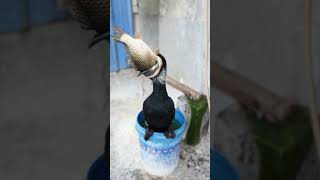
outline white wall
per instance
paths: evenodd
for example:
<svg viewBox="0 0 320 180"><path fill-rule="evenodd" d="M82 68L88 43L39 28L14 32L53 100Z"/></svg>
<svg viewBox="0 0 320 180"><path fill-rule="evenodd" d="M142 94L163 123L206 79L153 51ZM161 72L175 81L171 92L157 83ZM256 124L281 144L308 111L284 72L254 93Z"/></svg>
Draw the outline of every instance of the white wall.
<svg viewBox="0 0 320 180"><path fill-rule="evenodd" d="M146 0L137 0L138 4L138 12L135 16L135 27L136 31L140 31L144 40L154 48L159 47L162 54L166 57L168 65L168 75L169 75L199 91L205 93L207 92L206 85L207 82L204 76L204 70L209 68L205 67L206 29L206 10L208 9L206 6L206 1L188 0L156 0L152 1Z"/></svg>
<svg viewBox="0 0 320 180"><path fill-rule="evenodd" d="M238 72L252 80L280 95L294 99L303 104L308 104L308 85L305 78L304 55L304 26L303 22L304 14L303 0L266 1L245 0L241 1L235 0L221 0L215 2L214 21L214 61L222 64ZM313 5L313 39L314 71L319 72L320 63L319 59L320 51L319 52L320 44L319 38L320 26L320 18L319 14L320 2ZM217 108L223 109L222 104L227 105L230 99L222 96L221 93L214 90L214 98L217 103ZM320 99L319 89L320 87L320 73L315 73L316 81L318 87L317 91L318 95L318 103Z"/></svg>

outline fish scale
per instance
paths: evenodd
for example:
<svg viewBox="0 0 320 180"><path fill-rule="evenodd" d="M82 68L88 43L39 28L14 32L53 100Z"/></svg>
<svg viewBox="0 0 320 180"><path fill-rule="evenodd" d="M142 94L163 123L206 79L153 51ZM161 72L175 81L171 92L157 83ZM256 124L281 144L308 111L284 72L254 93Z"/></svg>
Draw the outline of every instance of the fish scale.
<svg viewBox="0 0 320 180"><path fill-rule="evenodd" d="M147 70L156 64L160 59L151 49L141 38L134 38L129 35L124 33L120 28L115 28L116 33L113 37L115 40L124 44L130 57L131 64L139 71L143 71Z"/></svg>

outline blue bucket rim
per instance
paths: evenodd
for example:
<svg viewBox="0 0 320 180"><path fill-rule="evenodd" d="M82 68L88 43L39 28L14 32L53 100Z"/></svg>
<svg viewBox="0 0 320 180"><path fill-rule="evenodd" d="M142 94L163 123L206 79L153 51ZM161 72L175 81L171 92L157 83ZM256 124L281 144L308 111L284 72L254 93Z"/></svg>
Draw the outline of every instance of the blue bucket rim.
<svg viewBox="0 0 320 180"><path fill-rule="evenodd" d="M184 116L180 110L176 109L175 112L175 118L182 124L179 128L174 131L176 135L176 138L182 136L185 130L186 126L186 120ZM143 111L140 111L138 115L137 114L136 123L136 129L138 132L139 133L145 133L146 129L147 128L142 127L139 122L139 117L143 115ZM154 132L151 138L163 139L167 139L164 134L165 133ZM179 117L181 118L178 118Z"/></svg>
<svg viewBox="0 0 320 180"><path fill-rule="evenodd" d="M222 153L216 150L210 148L210 174L211 178L216 179L223 179L236 180L240 180L239 175L232 163L226 157L222 155Z"/></svg>

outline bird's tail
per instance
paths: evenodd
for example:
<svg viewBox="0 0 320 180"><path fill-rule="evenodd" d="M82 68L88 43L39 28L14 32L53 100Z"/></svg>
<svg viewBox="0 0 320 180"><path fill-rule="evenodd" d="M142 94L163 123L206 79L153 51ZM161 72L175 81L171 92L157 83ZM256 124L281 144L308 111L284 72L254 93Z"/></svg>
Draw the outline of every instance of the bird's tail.
<svg viewBox="0 0 320 180"><path fill-rule="evenodd" d="M114 30L115 34L112 35L112 38L117 41L122 42L121 39L121 38L124 33L122 29L120 27L116 26L115 25Z"/></svg>

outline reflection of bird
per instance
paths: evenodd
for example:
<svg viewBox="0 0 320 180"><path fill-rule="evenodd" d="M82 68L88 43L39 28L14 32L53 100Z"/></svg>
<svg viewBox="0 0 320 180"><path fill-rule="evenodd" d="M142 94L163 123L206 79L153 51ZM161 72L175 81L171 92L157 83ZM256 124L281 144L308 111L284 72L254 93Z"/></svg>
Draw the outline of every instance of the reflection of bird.
<svg viewBox="0 0 320 180"><path fill-rule="evenodd" d="M82 26L82 28L90 30L94 30L96 33L89 45L89 47L91 47L97 43L103 40L107 40L109 37L109 19L110 15L109 8L109 0L72 0L72 8L73 16L76 20L80 22Z"/></svg>
<svg viewBox="0 0 320 180"><path fill-rule="evenodd" d="M152 135L154 131L159 132L164 132L167 138L174 138L175 136L174 132L172 128L172 125L175 115L174 101L168 96L166 88L166 70L167 66L165 58L159 53L158 56L161 59L162 63L159 74L152 78L151 79L153 83L153 91L149 97L144 101L143 106L143 111L145 119L147 126L147 131L144 137L147 141Z"/></svg>
<svg viewBox="0 0 320 180"><path fill-rule="evenodd" d="M110 163L110 151L109 147L110 141L109 137L110 135L110 126L109 126L106 132L105 137L105 142L104 153L99 157L93 163L89 169L89 171L87 175L87 180L104 180L108 178L110 173L109 171Z"/></svg>
<svg viewBox="0 0 320 180"><path fill-rule="evenodd" d="M109 4L110 0L70 0L72 9L72 14L75 19L80 22L83 29L92 30L96 32L95 36L94 36L89 45L90 48L101 41L109 39L109 19L110 15L109 8L110 8ZM110 164L109 159L110 161L109 150L109 145L110 127L109 125L105 135L105 144L104 151L103 155L98 158L90 168L87 179L90 180L102 179L106 179L109 175L108 169Z"/></svg>

